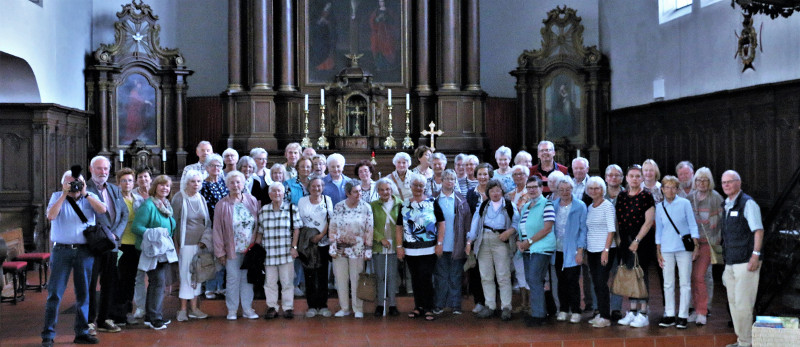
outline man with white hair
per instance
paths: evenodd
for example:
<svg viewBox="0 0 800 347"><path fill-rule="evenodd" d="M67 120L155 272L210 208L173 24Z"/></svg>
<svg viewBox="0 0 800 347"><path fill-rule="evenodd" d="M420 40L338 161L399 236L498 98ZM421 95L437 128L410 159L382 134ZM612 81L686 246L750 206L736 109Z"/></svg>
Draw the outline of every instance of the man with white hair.
<svg viewBox="0 0 800 347"><path fill-rule="evenodd" d="M110 171L110 162L106 157L96 156L91 160L90 165L91 178L86 184L87 191L97 195L107 207L107 213L97 214L96 219L98 224L108 229L115 237L116 244L114 249L96 256L92 271L91 281L89 287L89 316L90 334L95 333L95 329L102 332L117 332L121 330L109 316L112 308L113 296L117 291L118 277L117 260L121 237L127 225L128 217L128 210L119 187L107 181ZM98 305L96 287L99 278L100 285L99 308Z"/></svg>
<svg viewBox="0 0 800 347"><path fill-rule="evenodd" d="M737 337L737 342L726 347L750 346L752 341L752 334L753 312L759 282L761 261L761 253L764 230L759 206L750 196L741 191L741 177L736 171L728 170L723 173L721 181L723 190L727 197L724 203L725 213L722 222L722 240L725 269L723 275L723 283L726 287L731 317Z"/></svg>
<svg viewBox="0 0 800 347"><path fill-rule="evenodd" d="M679 180L680 184L680 188L677 195L681 197L686 198L691 191L692 187L694 173L693 164L689 161L682 161L677 164L676 169L677 176Z"/></svg>
<svg viewBox="0 0 800 347"><path fill-rule="evenodd" d="M55 327L58 316L60 303L69 280L70 272L73 272L73 283L76 306L74 330L76 334L73 343L86 344L99 344L99 339L88 334L89 282L94 261L94 257L86 245L86 240L83 234L84 229L96 224L96 215L106 213L107 209L105 205L96 194L87 191L83 176L71 170L64 173L61 180L62 190L52 194L46 211L47 219L51 222L50 239L53 244L51 252L51 275L48 285L48 294L46 303L44 325L41 334L42 346L52 346L56 334ZM82 221L81 215L85 216L86 222Z"/></svg>
<svg viewBox="0 0 800 347"><path fill-rule="evenodd" d="M577 200L582 200L587 206L593 201L585 192L586 184L588 180L589 161L585 158L581 157L576 157L571 163L573 174L573 182L575 187L573 193L573 198Z"/></svg>
<svg viewBox="0 0 800 347"><path fill-rule="evenodd" d="M553 171L559 171L566 175L568 174L568 169L567 167L557 163L554 159L555 155L555 149L554 144L550 141L542 141L537 145L538 153L539 163L530 168L530 174L537 176L542 180L542 195L548 198L551 193L551 188L547 185L548 177Z"/></svg>
<svg viewBox="0 0 800 347"><path fill-rule="evenodd" d="M203 179L207 178L207 173L204 166L207 156L213 153L213 148L210 142L204 140L199 142L196 148L196 154L199 158L198 162L194 164L188 165L184 167L183 174L191 170L195 170L201 172L203 175Z"/></svg>

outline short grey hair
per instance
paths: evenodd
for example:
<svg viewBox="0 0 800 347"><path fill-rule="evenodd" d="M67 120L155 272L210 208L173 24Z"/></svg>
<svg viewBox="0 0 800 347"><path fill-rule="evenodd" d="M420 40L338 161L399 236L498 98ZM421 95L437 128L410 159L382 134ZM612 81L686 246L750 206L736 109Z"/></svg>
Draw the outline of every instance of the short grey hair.
<svg viewBox="0 0 800 347"><path fill-rule="evenodd" d="M267 151L264 149L260 147L257 147L250 150L250 157L256 157L254 156L264 153L262 154L267 154L267 158L269 156Z"/></svg>
<svg viewBox="0 0 800 347"><path fill-rule="evenodd" d="M522 151L518 152L514 159L514 164L518 164L524 160L532 161L533 157L530 153L524 150L520 150Z"/></svg>
<svg viewBox="0 0 800 347"><path fill-rule="evenodd" d="M211 146L213 148L212 144L208 141L204 140L202 141L201 141L197 144L196 149L199 149L201 146L206 145Z"/></svg>
<svg viewBox="0 0 800 347"><path fill-rule="evenodd" d="M495 152L495 157L496 159L500 157L501 156L505 156L509 158L509 160L511 159L512 155L511 149L508 147L504 146L500 146Z"/></svg>
<svg viewBox="0 0 800 347"><path fill-rule="evenodd" d="M180 185L180 191L184 193L185 193L185 189L188 184L189 180L190 180L195 177L200 177L201 181L203 180L203 175L200 171L191 169L190 170L184 171L184 172L181 178Z"/></svg>
<svg viewBox="0 0 800 347"><path fill-rule="evenodd" d="M301 147L300 143L294 142L293 143L289 143L285 148L285 152L290 150L291 149L296 149L300 152L302 152L302 145Z"/></svg>
<svg viewBox="0 0 800 347"><path fill-rule="evenodd" d="M554 187L551 187L551 191L555 190L553 188L556 190L563 184L567 184L572 188L574 189L574 183L571 177L567 176L568 175L563 175L557 179L556 184Z"/></svg>
<svg viewBox="0 0 800 347"><path fill-rule="evenodd" d="M455 180L457 179L457 173L452 169L446 169L442 174L442 180L443 180L449 177Z"/></svg>
<svg viewBox="0 0 800 347"><path fill-rule="evenodd" d="M104 156L99 155L94 157L93 157L90 162L90 167L93 167L96 162L100 160L104 160L110 164L111 162L108 158Z"/></svg>
<svg viewBox="0 0 800 347"><path fill-rule="evenodd" d="M480 162L480 159L475 155L470 155L465 159L468 161L474 161L476 164L477 166Z"/></svg>
<svg viewBox="0 0 800 347"><path fill-rule="evenodd" d="M676 166L676 173L681 169L685 167L687 167L694 171L694 167L692 163L689 161L680 161Z"/></svg>
<svg viewBox="0 0 800 347"><path fill-rule="evenodd" d="M424 176L417 174L412 174L409 180L409 185L413 185L416 182L422 182L422 183L427 185L427 180Z"/></svg>
<svg viewBox="0 0 800 347"><path fill-rule="evenodd" d="M505 191L503 183L496 179L490 179L488 183L486 188L486 192L488 195L488 192L492 189L496 187L500 188L502 195L505 195L506 191Z"/></svg>
<svg viewBox="0 0 800 347"><path fill-rule="evenodd" d="M455 156L454 162L457 163L465 160L468 156L468 155L463 153L459 153L459 154Z"/></svg>
<svg viewBox="0 0 800 347"><path fill-rule="evenodd" d="M727 170L722 174L723 176L727 174L729 175L733 175L736 179L741 181L741 177L737 171L733 170Z"/></svg>
<svg viewBox="0 0 800 347"><path fill-rule="evenodd" d="M574 166L576 162L581 161L579 162L583 162L587 169L589 168L589 162L586 158L582 157L577 157L572 160L571 164Z"/></svg>
<svg viewBox="0 0 800 347"><path fill-rule="evenodd" d="M554 150L555 150L555 146L553 142L547 140L543 140L538 143L537 148L542 145L545 144L550 148Z"/></svg>
<svg viewBox="0 0 800 347"><path fill-rule="evenodd" d="M235 178L237 177L241 179L244 184L246 181L244 174L239 171L235 170L234 171L228 172L225 176L225 182L226 186L229 186L231 181Z"/></svg>
<svg viewBox="0 0 800 347"><path fill-rule="evenodd" d="M344 156L338 153L334 153L330 155L329 155L326 160L326 165L330 165L331 162L334 161L340 162L344 168L346 161Z"/></svg>
<svg viewBox="0 0 800 347"><path fill-rule="evenodd" d="M605 182L601 177L597 176L590 176L587 181L586 186L587 189L592 186L598 186L602 189L603 195L604 197L607 191L607 187Z"/></svg>
<svg viewBox="0 0 800 347"><path fill-rule="evenodd" d="M268 192L277 191L278 189L286 191L284 185L280 182L273 182L273 183L269 185Z"/></svg>
<svg viewBox="0 0 800 347"><path fill-rule="evenodd" d="M61 181L61 184L65 184L67 182L65 182L67 177L72 177L72 172L70 169L63 174ZM74 179L77 179L83 177L83 175L79 175L79 177Z"/></svg>
<svg viewBox="0 0 800 347"><path fill-rule="evenodd" d="M353 188L357 188L360 189L361 182L358 180L349 180L347 181L346 181L343 188L346 195L348 195L352 192Z"/></svg>
<svg viewBox="0 0 800 347"><path fill-rule="evenodd" d="M381 188L380 187L383 185L388 185L392 191L397 191L397 188L394 182L388 177L384 177L377 180L375 184L376 190Z"/></svg>
<svg viewBox="0 0 800 347"><path fill-rule="evenodd" d="M255 162L253 158L249 156L242 156L239 160L236 166L237 170L241 171L241 169L244 165L248 165L253 167L254 169L257 167Z"/></svg>
<svg viewBox="0 0 800 347"><path fill-rule="evenodd" d="M611 170L616 170L622 175L624 175L624 172L620 166L616 164L609 164L605 170L605 175L607 175L609 174Z"/></svg>
<svg viewBox="0 0 800 347"><path fill-rule="evenodd" d="M411 166L411 158L409 154L405 152L400 152L396 153L392 160L392 164L397 166L397 162L402 159L405 159Z"/></svg>
<svg viewBox="0 0 800 347"><path fill-rule="evenodd" d="M441 160L446 167L448 160L445 154L444 154L440 152L433 153L432 160Z"/></svg>
<svg viewBox="0 0 800 347"><path fill-rule="evenodd" d="M236 154L237 158L239 155L238 151L232 148L227 148L227 149L223 151L222 155L223 157L229 153Z"/></svg>
<svg viewBox="0 0 800 347"><path fill-rule="evenodd" d="M560 178L565 177L569 178L570 177L564 175L561 171L557 170L552 171L547 177L547 181L548 187L550 187L551 191L554 191L553 187L557 188L557 184L558 182ZM551 184L556 184L555 187ZM572 183L572 181L570 178L570 183Z"/></svg>
<svg viewBox="0 0 800 347"><path fill-rule="evenodd" d="M523 165L515 165L511 168L511 172L512 174L518 171L524 172L523 173L527 176L531 175L530 174L530 169L527 167Z"/></svg>
<svg viewBox="0 0 800 347"><path fill-rule="evenodd" d="M224 164L224 162L223 158L219 154L213 153L209 155L208 155L205 162L204 163L203 167L207 169L208 166L214 161L218 161L220 165Z"/></svg>
<svg viewBox="0 0 800 347"><path fill-rule="evenodd" d="M706 167L702 167L696 171L693 177L692 182L692 190L695 190L695 183L698 178L703 177L707 178L709 181L709 188L710 190L714 190L715 186L715 182L712 173L710 169Z"/></svg>

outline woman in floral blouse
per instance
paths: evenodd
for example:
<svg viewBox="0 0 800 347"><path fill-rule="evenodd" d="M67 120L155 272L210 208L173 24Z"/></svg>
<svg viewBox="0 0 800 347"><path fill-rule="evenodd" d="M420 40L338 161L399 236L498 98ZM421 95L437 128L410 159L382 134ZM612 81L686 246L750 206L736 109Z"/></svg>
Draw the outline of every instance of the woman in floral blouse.
<svg viewBox="0 0 800 347"><path fill-rule="evenodd" d="M341 310L336 313L335 317L343 317L350 314L350 302L348 295L352 296L352 304L355 318L363 318L363 301L357 298L356 292L359 274L364 271L364 261L372 258L373 227L373 217L370 205L361 200L360 182L351 180L345 183L344 188L346 199L336 204L330 222L329 236L331 243L329 252L333 260L334 271Z"/></svg>
<svg viewBox="0 0 800 347"><path fill-rule="evenodd" d="M259 317L252 308L253 294L253 285L247 281L247 270L240 269L245 256L244 255L255 238L255 229L259 207L258 201L252 195L243 192L246 179L240 171L231 171L226 176L225 180L231 193L217 203L213 227L214 252L219 262L225 266L227 273L226 279L227 285L226 296L227 320L236 320L238 307L241 302L243 317L250 319L255 319Z"/></svg>

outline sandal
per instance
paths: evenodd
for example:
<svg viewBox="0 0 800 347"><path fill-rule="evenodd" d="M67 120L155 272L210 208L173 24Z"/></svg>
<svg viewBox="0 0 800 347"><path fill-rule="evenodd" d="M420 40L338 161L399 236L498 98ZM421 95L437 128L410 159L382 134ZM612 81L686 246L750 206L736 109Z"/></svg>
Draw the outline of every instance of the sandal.
<svg viewBox="0 0 800 347"><path fill-rule="evenodd" d="M413 319L422 316L422 314L419 309L412 310L414 311L409 312L408 317L409 318Z"/></svg>
<svg viewBox="0 0 800 347"><path fill-rule="evenodd" d="M429 311L427 312L426 312L424 316L426 321L432 321L436 320L436 317L433 312Z"/></svg>

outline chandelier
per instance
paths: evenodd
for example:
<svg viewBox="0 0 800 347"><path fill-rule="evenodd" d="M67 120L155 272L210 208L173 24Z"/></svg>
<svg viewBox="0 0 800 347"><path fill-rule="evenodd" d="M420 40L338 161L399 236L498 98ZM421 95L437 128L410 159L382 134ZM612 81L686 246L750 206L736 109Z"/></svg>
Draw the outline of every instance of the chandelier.
<svg viewBox="0 0 800 347"><path fill-rule="evenodd" d="M785 17L789 17L796 11L800 12L800 0L731 0L731 6L735 8L737 4L742 8L743 12L751 14L763 14L768 15L772 20L780 16Z"/></svg>

